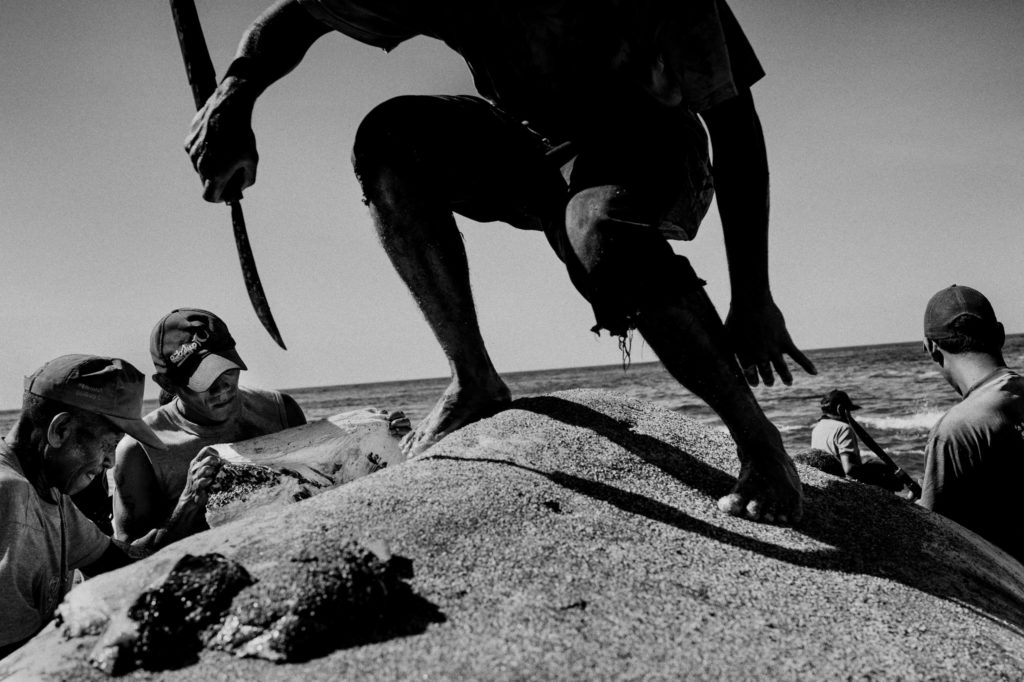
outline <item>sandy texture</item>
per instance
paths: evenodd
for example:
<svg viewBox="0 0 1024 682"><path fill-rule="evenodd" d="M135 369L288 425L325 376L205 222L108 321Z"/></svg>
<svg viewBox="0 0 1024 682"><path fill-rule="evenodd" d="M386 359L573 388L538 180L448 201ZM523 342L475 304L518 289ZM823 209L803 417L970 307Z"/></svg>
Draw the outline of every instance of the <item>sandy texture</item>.
<svg viewBox="0 0 1024 682"><path fill-rule="evenodd" d="M69 619L83 629L137 594L185 553L222 552L257 576L295 548L337 548L350 538L383 542L413 563L412 590L440 616L430 621L412 618L408 630L359 647L343 648L301 664L280 665L207 651L193 665L157 674L139 674L126 679L211 680L480 679L1024 679L1024 568L979 538L886 492L800 466L806 497L805 518L796 529L757 524L720 515L714 501L729 490L737 466L731 442L679 414L603 392L573 391L516 400L512 409L455 433L420 459L382 471L273 513L258 514L179 542L142 563L86 583L70 595ZM90 634L67 642L53 624L23 649L0 663L0 673L19 679L104 679L82 663L96 637Z"/></svg>

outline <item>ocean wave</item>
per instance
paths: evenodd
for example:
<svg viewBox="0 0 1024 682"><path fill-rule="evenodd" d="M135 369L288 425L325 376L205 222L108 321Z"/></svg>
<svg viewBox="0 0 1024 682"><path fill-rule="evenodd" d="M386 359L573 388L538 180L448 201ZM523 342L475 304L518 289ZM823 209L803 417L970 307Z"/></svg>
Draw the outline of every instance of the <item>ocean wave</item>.
<svg viewBox="0 0 1024 682"><path fill-rule="evenodd" d="M858 417L857 421L867 426L893 431L909 431L930 430L946 411L942 410L929 410L927 411L899 416L869 417Z"/></svg>

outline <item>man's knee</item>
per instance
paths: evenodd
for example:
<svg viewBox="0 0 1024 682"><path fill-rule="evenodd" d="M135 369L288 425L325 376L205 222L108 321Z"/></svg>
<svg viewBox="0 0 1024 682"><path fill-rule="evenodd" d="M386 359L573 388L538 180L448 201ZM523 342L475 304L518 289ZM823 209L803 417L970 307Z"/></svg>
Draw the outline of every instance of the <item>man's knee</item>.
<svg viewBox="0 0 1024 682"><path fill-rule="evenodd" d="M390 99L378 105L365 116L358 127L353 144L352 161L357 176L365 191L368 184L376 183L383 172L397 166L407 165L416 158L418 145L414 132L416 128L414 112L421 97L407 95Z"/></svg>
<svg viewBox="0 0 1024 682"><path fill-rule="evenodd" d="M639 311L647 305L659 305L688 290L699 289L704 283L696 274L685 257L676 255L658 229L658 216L619 187L602 186L584 189L571 199L566 210L564 258L574 285L594 307L598 325L617 335L632 327Z"/></svg>

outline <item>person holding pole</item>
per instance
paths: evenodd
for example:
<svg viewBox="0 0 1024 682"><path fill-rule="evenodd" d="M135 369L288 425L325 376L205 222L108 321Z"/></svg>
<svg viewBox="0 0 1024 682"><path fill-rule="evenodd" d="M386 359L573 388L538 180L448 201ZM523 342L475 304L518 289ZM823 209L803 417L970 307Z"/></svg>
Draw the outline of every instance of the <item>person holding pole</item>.
<svg viewBox="0 0 1024 682"><path fill-rule="evenodd" d="M820 401L822 415L812 431L811 448L825 452L838 459L848 477L895 492L905 490L905 495L911 499L919 498L921 493L920 485L895 463L852 416L852 411L860 409L843 390L834 389L826 393ZM861 453L858 442L858 436L872 453Z"/></svg>

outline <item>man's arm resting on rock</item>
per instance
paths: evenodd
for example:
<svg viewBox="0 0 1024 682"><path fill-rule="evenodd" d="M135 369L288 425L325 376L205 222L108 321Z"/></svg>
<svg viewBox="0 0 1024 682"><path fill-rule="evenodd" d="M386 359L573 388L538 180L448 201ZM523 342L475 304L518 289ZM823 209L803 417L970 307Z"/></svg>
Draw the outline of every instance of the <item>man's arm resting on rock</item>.
<svg viewBox="0 0 1024 682"><path fill-rule="evenodd" d="M113 538L104 553L93 563L81 568L82 573L90 578L100 574L117 569L149 556L162 547L179 538L162 533L162 529L155 529L136 541L129 543Z"/></svg>
<svg viewBox="0 0 1024 682"><path fill-rule="evenodd" d="M113 502L113 524L115 536L120 541L129 543L143 536L159 523L160 502L163 498L156 476L145 450L139 442L126 436L118 445L115 454Z"/></svg>
<svg viewBox="0 0 1024 682"><path fill-rule="evenodd" d="M196 485L192 480L188 481L172 512L166 518L160 502L163 498L154 470L143 447L135 439L125 438L118 446L115 457L115 489L113 499L115 538L124 545L138 545L138 551L152 551L190 534L191 530L205 521L206 489L208 482ZM197 468L190 464L190 480ZM203 476L212 480L212 476Z"/></svg>

